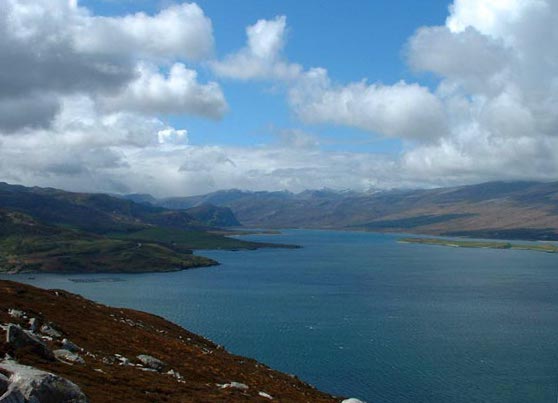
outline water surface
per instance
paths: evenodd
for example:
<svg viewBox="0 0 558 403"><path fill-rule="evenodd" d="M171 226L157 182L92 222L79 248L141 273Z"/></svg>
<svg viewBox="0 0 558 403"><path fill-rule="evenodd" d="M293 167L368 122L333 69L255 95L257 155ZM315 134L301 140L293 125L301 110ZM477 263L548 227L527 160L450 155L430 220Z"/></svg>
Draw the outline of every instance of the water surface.
<svg viewBox="0 0 558 403"><path fill-rule="evenodd" d="M172 273L129 275L84 275L80 276L24 275L7 277L43 287L66 289L107 304L130 307L156 313L224 345L230 351L255 358L277 369L291 373L333 394L358 397L371 402L556 402L558 378L558 255L516 250L466 249L397 243L395 235L347 232L295 230L279 235L253 235L249 239L301 244L304 248L295 250L273 249L234 252L210 251L202 253L221 262L222 266Z"/></svg>

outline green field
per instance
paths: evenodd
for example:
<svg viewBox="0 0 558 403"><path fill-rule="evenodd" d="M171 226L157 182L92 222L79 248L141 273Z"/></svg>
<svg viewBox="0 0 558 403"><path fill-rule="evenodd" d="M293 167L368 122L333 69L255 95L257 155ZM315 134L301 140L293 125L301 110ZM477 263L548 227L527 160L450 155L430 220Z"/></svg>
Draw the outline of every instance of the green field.
<svg viewBox="0 0 558 403"><path fill-rule="evenodd" d="M508 242L490 241L472 241L434 238L401 238L398 242L445 246L450 247L473 248L507 249L526 250L536 251L550 253L558 253L558 246L550 244L517 244Z"/></svg>

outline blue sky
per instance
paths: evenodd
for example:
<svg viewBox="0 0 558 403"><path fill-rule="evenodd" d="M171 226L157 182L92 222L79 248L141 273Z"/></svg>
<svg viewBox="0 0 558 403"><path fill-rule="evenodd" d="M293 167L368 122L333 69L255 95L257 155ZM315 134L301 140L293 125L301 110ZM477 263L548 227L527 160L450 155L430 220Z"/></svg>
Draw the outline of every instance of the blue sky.
<svg viewBox="0 0 558 403"><path fill-rule="evenodd" d="M372 83L377 82L392 84L402 79L421 82L430 86L433 81L430 77L411 72L404 61L405 43L419 26L444 24L450 2L443 0L416 1L410 0L384 1L354 0L341 5L336 2L316 0L247 0L243 1L203 0L197 2L212 21L214 33L217 57L230 53L244 46L246 39L245 28L260 19L271 19L279 15L286 15L289 24L288 39L285 51L287 58L308 67L322 66L327 68L332 78L341 83L365 79ZM368 151L384 153L397 153L401 151L401 141L347 127L326 125L308 125L293 115L283 98L278 96L271 85L265 82L252 83L222 80L221 84L231 109L219 122L191 116L165 116L172 125L188 128L191 142L197 144L253 145L274 142L273 132L284 129L299 128L321 137L321 146L328 150ZM87 0L80 3L101 15L123 15L137 12L156 13L171 2L142 0L136 1ZM195 66L205 79L213 79L212 73L203 64Z"/></svg>
<svg viewBox="0 0 558 403"><path fill-rule="evenodd" d="M351 189L358 190L451 186L497 180L558 180L558 3L553 0L353 0L345 2L314 0L171 1L131 0L0 0L0 180L27 185L51 186L70 190L153 194L159 196L182 196L232 188L259 190Z"/></svg>

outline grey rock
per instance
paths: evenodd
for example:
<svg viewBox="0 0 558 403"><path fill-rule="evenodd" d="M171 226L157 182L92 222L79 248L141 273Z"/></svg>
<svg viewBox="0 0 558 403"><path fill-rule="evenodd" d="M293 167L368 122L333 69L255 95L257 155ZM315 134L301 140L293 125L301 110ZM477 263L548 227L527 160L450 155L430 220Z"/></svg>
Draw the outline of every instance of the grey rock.
<svg viewBox="0 0 558 403"><path fill-rule="evenodd" d="M38 330L39 324L37 319L35 318L31 318L29 321L29 327L31 332L35 332Z"/></svg>
<svg viewBox="0 0 558 403"><path fill-rule="evenodd" d="M343 400L342 403L365 403L364 401L354 398L350 398Z"/></svg>
<svg viewBox="0 0 558 403"><path fill-rule="evenodd" d="M147 367L155 370L160 371L164 368L166 364L164 362L149 355L138 355L137 358Z"/></svg>
<svg viewBox="0 0 558 403"><path fill-rule="evenodd" d="M85 362L83 358L77 354L68 350L64 349L59 349L53 351L55 358L65 363L78 364L82 365L86 363Z"/></svg>
<svg viewBox="0 0 558 403"><path fill-rule="evenodd" d="M63 336L62 335L58 330L54 329L51 325L45 324L40 328L41 333L54 338L60 338Z"/></svg>
<svg viewBox="0 0 558 403"><path fill-rule="evenodd" d="M110 356L108 357L103 357L101 361L105 364L108 365L112 365L116 363L116 359L114 357Z"/></svg>
<svg viewBox="0 0 558 403"><path fill-rule="evenodd" d="M0 402L5 403L28 403L21 392L15 387L9 387L4 394L0 395Z"/></svg>
<svg viewBox="0 0 558 403"><path fill-rule="evenodd" d="M237 382L231 382L221 386L221 389L232 388L242 390L247 390L250 388L245 384Z"/></svg>
<svg viewBox="0 0 558 403"><path fill-rule="evenodd" d="M261 397L263 397L270 400L273 400L273 397L267 393L265 392L260 391L259 393L258 391L258 395Z"/></svg>
<svg viewBox="0 0 558 403"><path fill-rule="evenodd" d="M20 403L87 403L88 399L83 393L78 386L66 379L51 373L39 370L35 368L21 365L13 361L5 361L0 362L0 369L5 373L10 375L9 380L10 384L8 390L4 395L0 396L0 402Z"/></svg>
<svg viewBox="0 0 558 403"><path fill-rule="evenodd" d="M69 340L65 338L62 341L62 348L66 350L68 350L75 353L76 352L82 351L82 349L78 346Z"/></svg>
<svg viewBox="0 0 558 403"><path fill-rule="evenodd" d="M32 347L34 351L43 357L49 359L53 359L53 354L43 342L36 336L32 333L23 329L18 325L13 324L9 324L6 331L6 342L12 346L16 349L27 347Z"/></svg>
<svg viewBox="0 0 558 403"><path fill-rule="evenodd" d="M14 309L10 309L8 312L9 315L14 318L18 319L22 319L26 318L26 315L24 311Z"/></svg>
<svg viewBox="0 0 558 403"><path fill-rule="evenodd" d="M0 373L0 396L6 392L9 386L9 381L7 377Z"/></svg>
<svg viewBox="0 0 558 403"><path fill-rule="evenodd" d="M116 359L119 361L119 365L127 366L131 365L129 359L119 354L115 354Z"/></svg>
<svg viewBox="0 0 558 403"><path fill-rule="evenodd" d="M172 369L165 373L173 377L180 381L184 379L182 375L179 372Z"/></svg>

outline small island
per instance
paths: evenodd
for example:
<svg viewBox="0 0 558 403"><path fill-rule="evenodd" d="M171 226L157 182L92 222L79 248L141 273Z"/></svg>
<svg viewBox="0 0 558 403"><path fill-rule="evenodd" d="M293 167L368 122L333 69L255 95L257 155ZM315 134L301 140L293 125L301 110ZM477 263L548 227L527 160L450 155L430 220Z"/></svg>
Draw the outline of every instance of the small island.
<svg viewBox="0 0 558 403"><path fill-rule="evenodd" d="M479 241L473 240L469 241L465 240L445 239L435 238L416 238L402 238L397 241L401 243L409 243L444 246L450 247L473 248L506 249L526 250L550 253L558 253L558 246L550 244L517 244L508 242L494 241Z"/></svg>

